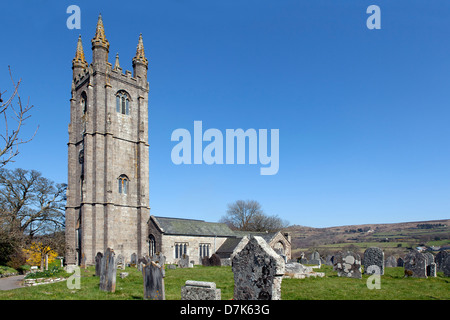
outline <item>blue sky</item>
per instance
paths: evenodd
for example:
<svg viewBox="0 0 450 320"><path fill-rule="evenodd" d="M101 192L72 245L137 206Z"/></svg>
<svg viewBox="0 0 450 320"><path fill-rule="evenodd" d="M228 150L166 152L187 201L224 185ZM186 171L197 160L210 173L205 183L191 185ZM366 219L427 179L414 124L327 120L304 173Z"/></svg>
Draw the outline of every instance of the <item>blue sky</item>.
<svg viewBox="0 0 450 320"><path fill-rule="evenodd" d="M131 60L135 53L138 37L142 32L149 68L150 207L153 215L201 219L215 222L226 213L227 204L239 199L257 199L268 214L276 214L291 223L316 227L355 224L450 219L450 36L450 2L446 0L422 1L349 0L215 1L170 0L166 1L16 1L2 3L0 66L0 91L11 89L7 71L10 64L15 78L22 78L21 94L36 106L23 134L29 137L39 124L38 133L32 142L21 147L19 158L9 168L19 167L41 171L43 175L57 182L67 182L67 151L71 70L78 34L82 36L86 57L89 63L92 57L90 41L94 35L97 18L101 12L110 48L109 60L113 63L118 51L122 69L132 70ZM203 129L216 128L225 133L225 129L280 129L279 172L273 176L259 175L260 165L173 165L170 155L175 143L169 138L176 128L186 128L192 132L195 120L203 121ZM76 3L81 9L81 30L70 30L66 27L67 7ZM376 3L381 9L381 30L370 30L366 27L367 7Z"/></svg>

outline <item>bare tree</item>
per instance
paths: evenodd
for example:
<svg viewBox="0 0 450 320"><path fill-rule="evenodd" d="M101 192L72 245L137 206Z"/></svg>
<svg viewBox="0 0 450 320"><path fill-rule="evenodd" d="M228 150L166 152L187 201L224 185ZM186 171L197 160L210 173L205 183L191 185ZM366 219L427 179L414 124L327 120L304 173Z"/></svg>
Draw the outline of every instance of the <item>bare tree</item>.
<svg viewBox="0 0 450 320"><path fill-rule="evenodd" d="M227 224L232 230L253 231L277 231L288 226L288 222L281 219L277 215L270 216L264 213L259 203L254 200L237 200L237 201L228 205L228 209L226 215L222 217L220 221Z"/></svg>
<svg viewBox="0 0 450 320"><path fill-rule="evenodd" d="M31 138L23 140L19 135L25 121L32 115L29 114L34 105L29 105L29 98L25 107L23 104L19 92L19 87L21 83L21 79L17 82L15 82L12 76L11 70L9 67L9 72L13 88L11 95L4 101L1 97L8 91L0 92L0 117L2 120L4 128L0 130L0 136L3 141L0 147L0 168L4 167L9 162L16 156L19 154L18 146L32 140L36 133L37 129Z"/></svg>
<svg viewBox="0 0 450 320"><path fill-rule="evenodd" d="M27 236L31 238L36 235L59 231L64 227L64 209L66 198L66 184L56 184L48 179L43 177L40 173L34 170L29 171L22 169L9 170L2 168L0 170L0 219L2 230L18 236Z"/></svg>

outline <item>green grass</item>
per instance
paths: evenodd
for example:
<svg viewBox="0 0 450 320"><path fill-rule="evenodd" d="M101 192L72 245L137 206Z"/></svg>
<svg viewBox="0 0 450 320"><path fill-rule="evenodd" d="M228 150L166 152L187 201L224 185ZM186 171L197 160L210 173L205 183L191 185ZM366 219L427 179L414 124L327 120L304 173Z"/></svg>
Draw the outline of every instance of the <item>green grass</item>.
<svg viewBox="0 0 450 320"><path fill-rule="evenodd" d="M282 279L282 300L304 300L377 299L385 300L432 299L450 300L450 278L443 277L440 272L436 278L420 279L403 277L403 268L386 268L386 274L381 277L381 289L369 290L366 285L368 276L363 276L363 279L353 279L337 277L331 266L323 266L318 271L325 272L326 276L322 278L294 279ZM124 270L130 274L125 280L117 276L115 293L102 292L98 288L99 278L94 276L94 268L90 267L86 270L81 269L81 289L69 290L64 282L17 289L6 291L0 291L0 300L16 299L47 300L140 300L143 296L143 285L141 272L134 268L128 268ZM181 300L181 288L186 280L209 281L214 282L221 290L222 300L232 299L234 286L231 267L208 267L196 266L191 269L184 269L166 270L165 284L167 300ZM118 270L118 275L122 271Z"/></svg>

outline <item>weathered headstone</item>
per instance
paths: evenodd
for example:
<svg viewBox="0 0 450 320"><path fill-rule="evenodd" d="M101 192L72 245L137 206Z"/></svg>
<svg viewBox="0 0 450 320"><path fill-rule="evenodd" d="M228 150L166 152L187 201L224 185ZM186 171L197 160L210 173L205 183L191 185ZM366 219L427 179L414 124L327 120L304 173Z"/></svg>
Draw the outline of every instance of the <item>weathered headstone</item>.
<svg viewBox="0 0 450 320"><path fill-rule="evenodd" d="M390 256L386 259L385 260L385 267L397 267L397 259L393 256L392 255Z"/></svg>
<svg viewBox="0 0 450 320"><path fill-rule="evenodd" d="M450 255L449 254L447 251L443 250L440 250L435 257L435 261L437 266L437 271L440 272L444 272L443 267L446 257Z"/></svg>
<svg viewBox="0 0 450 320"><path fill-rule="evenodd" d="M359 254L349 251L339 252L334 256L334 260L333 269L336 270L339 277L359 278L360 279L362 278L361 269L361 259Z"/></svg>
<svg viewBox="0 0 450 320"><path fill-rule="evenodd" d="M367 274L368 267L372 265L379 267L380 275L384 275L384 252L379 248L375 247L371 247L367 249L366 249L364 253L364 273Z"/></svg>
<svg viewBox="0 0 450 320"><path fill-rule="evenodd" d="M130 261L130 265L131 267L135 267L137 264L138 263L137 258L137 254L135 253L134 252L131 256Z"/></svg>
<svg viewBox="0 0 450 320"><path fill-rule="evenodd" d="M328 265L332 266L333 264L334 256L332 255L327 255L325 264Z"/></svg>
<svg viewBox="0 0 450 320"><path fill-rule="evenodd" d="M267 243L263 238L256 236L251 238L244 248L233 257L232 264L232 268L234 275L234 300L277 300L281 299L281 285L282 279L285 269L285 262Z"/></svg>
<svg viewBox="0 0 450 320"><path fill-rule="evenodd" d="M425 256L426 262L426 273L427 277L436 277L436 268L435 259L433 254L429 252L426 252L422 254Z"/></svg>
<svg viewBox="0 0 450 320"><path fill-rule="evenodd" d="M100 276L101 274L101 267L103 255L101 252L99 252L96 254L95 261L95 276Z"/></svg>
<svg viewBox="0 0 450 320"><path fill-rule="evenodd" d="M221 290L216 288L216 284L214 282L192 281L188 280L185 284L181 289L181 300L221 300Z"/></svg>
<svg viewBox="0 0 450 320"><path fill-rule="evenodd" d="M85 253L82 253L81 258L80 264L80 268L85 269L86 269L86 258Z"/></svg>
<svg viewBox="0 0 450 320"><path fill-rule="evenodd" d="M427 278L426 271L426 257L422 254L416 251L411 251L411 252L407 254L404 260L404 268L405 276L408 277Z"/></svg>
<svg viewBox="0 0 450 320"><path fill-rule="evenodd" d="M117 269L115 253L112 249L108 248L103 256L101 265L100 282L99 287L101 291L115 292L116 280L116 275Z"/></svg>
<svg viewBox="0 0 450 320"><path fill-rule="evenodd" d="M125 270L125 259L123 255L121 254L119 254L117 258L117 269Z"/></svg>
<svg viewBox="0 0 450 320"><path fill-rule="evenodd" d="M450 276L450 254L448 254L443 262L441 266L442 271L443 271L445 276Z"/></svg>
<svg viewBox="0 0 450 320"><path fill-rule="evenodd" d="M209 258L205 256L205 257L202 258L201 263L202 261L202 266L210 266L210 260Z"/></svg>
<svg viewBox="0 0 450 320"><path fill-rule="evenodd" d="M162 266L150 260L148 264L143 265L143 272L142 270L144 281L144 300L165 300L165 292L164 283L163 270L164 266Z"/></svg>
<svg viewBox="0 0 450 320"><path fill-rule="evenodd" d="M189 256L184 254L183 255L179 260L178 265L179 268L189 268L189 264L190 264L189 260Z"/></svg>

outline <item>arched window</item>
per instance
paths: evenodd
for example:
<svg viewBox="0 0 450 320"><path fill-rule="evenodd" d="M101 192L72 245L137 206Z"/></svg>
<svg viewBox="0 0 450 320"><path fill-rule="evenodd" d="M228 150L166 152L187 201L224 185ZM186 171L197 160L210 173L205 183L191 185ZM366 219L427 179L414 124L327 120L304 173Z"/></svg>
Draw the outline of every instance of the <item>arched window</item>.
<svg viewBox="0 0 450 320"><path fill-rule="evenodd" d="M116 112L126 115L129 115L130 109L129 104L130 99L128 94L125 91L121 90L123 91L119 91L116 95Z"/></svg>
<svg viewBox="0 0 450 320"><path fill-rule="evenodd" d="M82 92L81 94L80 105L83 115L87 113L87 96L85 92Z"/></svg>
<svg viewBox="0 0 450 320"><path fill-rule="evenodd" d="M118 188L119 194L128 194L129 180L127 176L125 175L120 175L118 179Z"/></svg>
<svg viewBox="0 0 450 320"><path fill-rule="evenodd" d="M149 256L151 257L155 255L156 253L156 242L155 238L151 233L149 236Z"/></svg>

